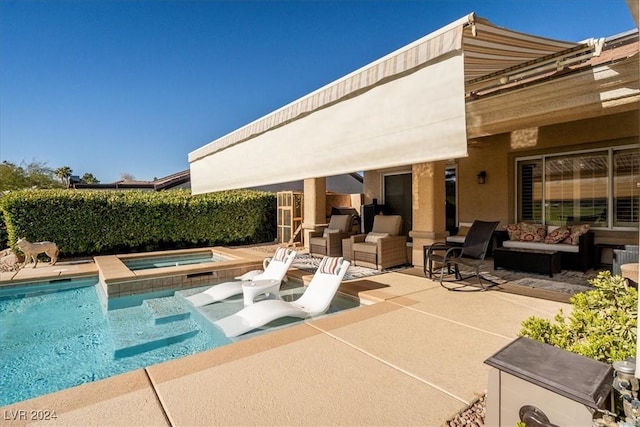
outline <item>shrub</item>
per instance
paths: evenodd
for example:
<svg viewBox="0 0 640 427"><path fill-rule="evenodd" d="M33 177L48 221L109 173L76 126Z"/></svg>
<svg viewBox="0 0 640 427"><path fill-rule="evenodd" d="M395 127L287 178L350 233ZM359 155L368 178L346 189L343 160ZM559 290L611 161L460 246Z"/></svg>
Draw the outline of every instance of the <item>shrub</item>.
<svg viewBox="0 0 640 427"><path fill-rule="evenodd" d="M596 278L588 281L595 289L571 296L572 313L566 318L561 309L553 321L535 317L531 317L523 322L520 335L528 337L608 364L631 357L635 357L636 351L638 292L634 287L628 286L626 280L618 275L613 276L609 271L601 271Z"/></svg>
<svg viewBox="0 0 640 427"><path fill-rule="evenodd" d="M272 240L275 233L275 195L271 193L239 190L192 196L188 190L174 190L162 192L124 191L27 190L8 193L0 199L0 206L6 225L9 243L15 243L21 236L33 241L49 240L56 242L64 255L94 255L124 251L129 252L173 248L262 242Z"/></svg>

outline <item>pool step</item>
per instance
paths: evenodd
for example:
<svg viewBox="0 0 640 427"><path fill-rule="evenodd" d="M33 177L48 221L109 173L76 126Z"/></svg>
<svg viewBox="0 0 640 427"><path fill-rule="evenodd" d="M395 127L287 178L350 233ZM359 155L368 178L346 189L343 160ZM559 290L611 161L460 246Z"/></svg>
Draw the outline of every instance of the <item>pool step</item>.
<svg viewBox="0 0 640 427"><path fill-rule="evenodd" d="M184 341L198 334L200 331L194 330L189 331L165 337L147 341L138 344L134 344L127 347L117 348L114 352L114 359L120 359L134 356Z"/></svg>
<svg viewBox="0 0 640 427"><path fill-rule="evenodd" d="M153 350L162 346L167 345L184 340L200 332L198 331L191 322L182 323L178 322L158 323L152 321L135 322L127 327L120 328L116 325L113 329L113 339L116 357L126 357Z"/></svg>
<svg viewBox="0 0 640 427"><path fill-rule="evenodd" d="M191 313L186 303L173 297L163 297L146 299L137 307L132 307L116 310L109 313L108 318L112 326L115 358L124 358L147 352L186 340L200 333L190 321Z"/></svg>
<svg viewBox="0 0 640 427"><path fill-rule="evenodd" d="M142 305L148 309L151 315L154 320L155 324L163 324L186 319L191 316L191 312L184 301L172 296L170 297L148 299L143 301Z"/></svg>

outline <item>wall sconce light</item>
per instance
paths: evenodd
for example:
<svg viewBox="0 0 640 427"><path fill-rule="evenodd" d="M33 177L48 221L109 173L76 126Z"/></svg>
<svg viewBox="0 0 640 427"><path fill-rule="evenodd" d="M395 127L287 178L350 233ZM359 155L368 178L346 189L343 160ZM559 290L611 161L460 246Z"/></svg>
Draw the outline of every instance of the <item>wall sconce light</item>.
<svg viewBox="0 0 640 427"><path fill-rule="evenodd" d="M486 171L480 171L477 175L477 183L480 184L485 184L487 175Z"/></svg>

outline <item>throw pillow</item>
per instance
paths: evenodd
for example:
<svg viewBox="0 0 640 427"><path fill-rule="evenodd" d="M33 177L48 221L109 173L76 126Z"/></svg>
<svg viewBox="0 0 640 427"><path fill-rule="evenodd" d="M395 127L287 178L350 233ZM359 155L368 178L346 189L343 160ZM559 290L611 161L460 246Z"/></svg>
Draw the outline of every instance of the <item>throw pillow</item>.
<svg viewBox="0 0 640 427"><path fill-rule="evenodd" d="M274 255L272 259L275 261L284 261L286 257L288 252L287 248L282 247L278 247L276 250Z"/></svg>
<svg viewBox="0 0 640 427"><path fill-rule="evenodd" d="M567 238L570 234L570 232L567 228L561 227L550 232L544 239L544 243L549 244L556 244L561 242Z"/></svg>
<svg viewBox="0 0 640 427"><path fill-rule="evenodd" d="M370 243L377 243L378 239L389 237L389 233L385 233L369 232L365 238L365 242Z"/></svg>
<svg viewBox="0 0 640 427"><path fill-rule="evenodd" d="M587 233L590 229L590 225L588 224L580 224L578 225L572 225L571 228L571 232L576 232L580 234L581 235Z"/></svg>
<svg viewBox="0 0 640 427"><path fill-rule="evenodd" d="M568 237L562 242L564 243L574 245L579 245L579 237L589 231L590 227L589 224L582 224L580 225L575 225L571 226L570 233Z"/></svg>
<svg viewBox="0 0 640 427"><path fill-rule="evenodd" d="M546 227L541 224L534 224L520 223L520 228L521 230L520 241L539 242L543 242L546 236Z"/></svg>
<svg viewBox="0 0 640 427"><path fill-rule="evenodd" d="M465 226L460 226L456 235L459 236L466 236L470 228L471 227Z"/></svg>
<svg viewBox="0 0 640 427"><path fill-rule="evenodd" d="M509 224L506 226L506 230L509 236L509 239L513 241L519 241L520 239L521 232L520 225L518 224Z"/></svg>
<svg viewBox="0 0 640 427"><path fill-rule="evenodd" d="M329 234L338 233L342 230L338 229L333 229L325 228L323 232L323 237L326 238L327 238Z"/></svg>
<svg viewBox="0 0 640 427"><path fill-rule="evenodd" d="M321 262L318 268L321 273L328 274L333 274L337 275L339 272L343 261L343 257L324 257Z"/></svg>

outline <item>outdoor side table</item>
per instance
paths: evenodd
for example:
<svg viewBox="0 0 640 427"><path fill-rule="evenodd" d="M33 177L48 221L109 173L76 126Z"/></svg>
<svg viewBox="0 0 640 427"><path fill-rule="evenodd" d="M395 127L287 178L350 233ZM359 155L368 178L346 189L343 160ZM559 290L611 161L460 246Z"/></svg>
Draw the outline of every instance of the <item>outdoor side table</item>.
<svg viewBox="0 0 640 427"><path fill-rule="evenodd" d="M612 265L613 249L624 249L625 245L621 244L601 243L594 243L594 269L602 268L606 268L612 271ZM603 261L603 257L605 258Z"/></svg>
<svg viewBox="0 0 640 427"><path fill-rule="evenodd" d="M248 281L242 284L242 287L245 307L254 304L254 301L257 296L264 294L271 299L278 299L279 295L280 281L272 279L266 279L264 280Z"/></svg>
<svg viewBox="0 0 640 427"><path fill-rule="evenodd" d="M444 251L451 247L461 247L461 244L451 243L446 243L438 242L433 244L423 245L423 272L425 277L432 278L433 272L433 260L427 260L427 253L433 246L437 246L442 247ZM450 263L446 266L450 274L451 273L450 268ZM427 277L427 272L430 274Z"/></svg>
<svg viewBox="0 0 640 427"><path fill-rule="evenodd" d="M628 263L620 266L622 278L623 277L627 279L628 283L637 287L638 273L639 263Z"/></svg>

